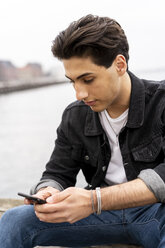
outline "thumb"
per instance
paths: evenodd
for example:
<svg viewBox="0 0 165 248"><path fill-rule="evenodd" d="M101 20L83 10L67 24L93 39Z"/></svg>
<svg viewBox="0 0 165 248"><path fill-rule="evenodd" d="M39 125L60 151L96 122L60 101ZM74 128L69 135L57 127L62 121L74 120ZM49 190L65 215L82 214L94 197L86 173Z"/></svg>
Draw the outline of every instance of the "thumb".
<svg viewBox="0 0 165 248"><path fill-rule="evenodd" d="M62 201L67 198L70 194L65 190L64 191L56 193L46 199L47 203L56 203Z"/></svg>

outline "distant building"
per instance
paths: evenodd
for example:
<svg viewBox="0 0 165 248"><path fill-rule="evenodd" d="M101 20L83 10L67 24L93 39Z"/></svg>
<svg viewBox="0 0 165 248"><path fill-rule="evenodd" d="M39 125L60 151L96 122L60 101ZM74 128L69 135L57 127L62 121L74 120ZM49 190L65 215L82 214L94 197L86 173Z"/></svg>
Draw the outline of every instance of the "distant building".
<svg viewBox="0 0 165 248"><path fill-rule="evenodd" d="M18 75L20 80L27 80L36 78L41 77L44 75L42 70L42 66L38 63L28 63L26 66L18 69Z"/></svg>
<svg viewBox="0 0 165 248"><path fill-rule="evenodd" d="M7 82L15 80L25 81L33 79L44 76L44 74L42 70L42 66L38 63L29 63L25 66L21 68L18 68L13 65L12 62L3 60L0 60L0 81L5 82Z"/></svg>
<svg viewBox="0 0 165 248"><path fill-rule="evenodd" d="M0 60L0 81L4 81L4 82L13 80L18 79L18 73L17 69L18 70L12 63L13 62L2 60Z"/></svg>

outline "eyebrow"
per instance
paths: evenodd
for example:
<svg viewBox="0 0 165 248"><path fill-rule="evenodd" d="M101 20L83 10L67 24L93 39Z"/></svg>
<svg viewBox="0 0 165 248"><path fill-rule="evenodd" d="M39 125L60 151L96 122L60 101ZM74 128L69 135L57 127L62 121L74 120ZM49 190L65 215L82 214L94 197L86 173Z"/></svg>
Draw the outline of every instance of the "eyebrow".
<svg viewBox="0 0 165 248"><path fill-rule="evenodd" d="M79 79L85 76L87 76L93 74L92 72L88 72L83 74L82 74L77 77L76 79ZM72 81L74 81L66 75L65 76L65 77Z"/></svg>

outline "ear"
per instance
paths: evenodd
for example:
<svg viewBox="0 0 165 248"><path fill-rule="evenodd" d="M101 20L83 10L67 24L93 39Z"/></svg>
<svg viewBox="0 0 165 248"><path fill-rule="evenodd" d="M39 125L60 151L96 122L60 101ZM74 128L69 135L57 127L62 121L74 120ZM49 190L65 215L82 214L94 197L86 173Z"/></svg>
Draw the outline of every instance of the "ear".
<svg viewBox="0 0 165 248"><path fill-rule="evenodd" d="M116 69L120 76L122 76L127 70L127 63L125 57L123 55L119 54L120 55L117 55L114 62L115 62Z"/></svg>

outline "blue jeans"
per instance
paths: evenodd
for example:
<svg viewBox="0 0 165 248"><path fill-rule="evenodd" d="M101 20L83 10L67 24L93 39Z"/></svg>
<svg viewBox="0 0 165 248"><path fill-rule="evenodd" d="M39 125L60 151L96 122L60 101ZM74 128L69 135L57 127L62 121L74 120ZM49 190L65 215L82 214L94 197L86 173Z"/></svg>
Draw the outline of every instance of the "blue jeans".
<svg viewBox="0 0 165 248"><path fill-rule="evenodd" d="M165 204L154 204L141 207L112 211L102 211L101 215L96 215L94 214L73 224L65 223L49 223L41 222L35 215L33 206L30 205L17 207L7 211L0 220L0 246L3 248L31 248L38 245L45 246L83 247L94 245L108 245L117 243L128 244L133 244L140 245L146 248L161 248L165 247Z"/></svg>

